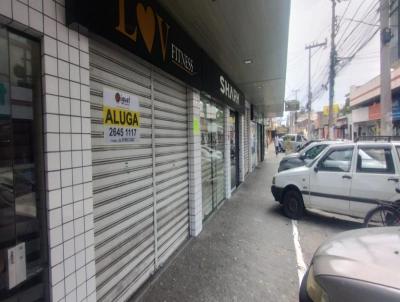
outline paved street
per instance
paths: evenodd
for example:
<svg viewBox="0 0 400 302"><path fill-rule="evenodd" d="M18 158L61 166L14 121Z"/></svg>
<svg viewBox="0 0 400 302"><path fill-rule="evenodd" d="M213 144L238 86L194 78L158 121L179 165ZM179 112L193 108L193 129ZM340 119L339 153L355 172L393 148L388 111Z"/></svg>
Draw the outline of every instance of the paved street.
<svg viewBox="0 0 400 302"><path fill-rule="evenodd" d="M135 298L140 301L298 301L298 278L296 254L294 243L292 222L283 215L279 206L274 200L270 192L270 185L281 155L277 157L269 151L267 158L235 193L231 199L225 203L219 211L207 221L202 232L198 238L193 239L159 276L151 283L141 296ZM298 222L301 249L304 256L304 261L308 265L315 250L324 240L339 232L360 227L360 224L329 217L324 217L312 214Z"/></svg>

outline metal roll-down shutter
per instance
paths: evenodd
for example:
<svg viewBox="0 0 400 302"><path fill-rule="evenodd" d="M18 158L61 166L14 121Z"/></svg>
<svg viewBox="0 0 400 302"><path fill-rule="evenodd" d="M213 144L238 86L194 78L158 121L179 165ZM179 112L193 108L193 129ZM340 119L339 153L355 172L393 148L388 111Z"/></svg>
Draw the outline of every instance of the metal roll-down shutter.
<svg viewBox="0 0 400 302"><path fill-rule="evenodd" d="M244 125L244 166L245 174L246 176L249 172L249 143L250 133L249 126L250 114L249 109L246 108L245 110Z"/></svg>
<svg viewBox="0 0 400 302"><path fill-rule="evenodd" d="M157 75L128 52L91 40L90 45L90 68L93 180L96 276L97 296L98 301L124 301L138 289L157 268L158 262L163 262L188 236L188 175L186 90L184 86L173 82L165 77ZM103 93L104 86L139 96L141 139L134 144L108 145L104 139L102 119Z"/></svg>
<svg viewBox="0 0 400 302"><path fill-rule="evenodd" d="M188 146L186 88L182 85L160 74L154 73L155 126L156 167L157 201L157 223L158 257L161 265L169 256L189 235L189 217L188 211L189 207L188 176Z"/></svg>

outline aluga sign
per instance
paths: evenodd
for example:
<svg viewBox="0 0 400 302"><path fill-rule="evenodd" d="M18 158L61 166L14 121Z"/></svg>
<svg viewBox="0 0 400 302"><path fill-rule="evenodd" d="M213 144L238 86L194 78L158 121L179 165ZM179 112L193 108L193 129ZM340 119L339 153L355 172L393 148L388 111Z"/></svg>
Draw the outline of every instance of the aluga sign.
<svg viewBox="0 0 400 302"><path fill-rule="evenodd" d="M134 95L127 94L120 91L104 88L103 93L104 102L103 109L103 115L104 137L106 143L112 144L117 143L115 144L134 143L139 139L140 135L139 131L140 129L140 117L138 97Z"/></svg>

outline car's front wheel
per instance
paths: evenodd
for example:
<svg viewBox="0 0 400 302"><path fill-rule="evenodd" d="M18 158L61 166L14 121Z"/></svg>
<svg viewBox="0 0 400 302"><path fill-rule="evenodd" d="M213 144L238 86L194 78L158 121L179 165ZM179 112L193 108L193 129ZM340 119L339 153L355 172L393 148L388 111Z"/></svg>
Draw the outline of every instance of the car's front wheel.
<svg viewBox="0 0 400 302"><path fill-rule="evenodd" d="M292 219L301 219L304 214L305 210L303 200L301 195L298 191L294 190L290 190L284 194L283 201L283 208L284 214L288 217Z"/></svg>

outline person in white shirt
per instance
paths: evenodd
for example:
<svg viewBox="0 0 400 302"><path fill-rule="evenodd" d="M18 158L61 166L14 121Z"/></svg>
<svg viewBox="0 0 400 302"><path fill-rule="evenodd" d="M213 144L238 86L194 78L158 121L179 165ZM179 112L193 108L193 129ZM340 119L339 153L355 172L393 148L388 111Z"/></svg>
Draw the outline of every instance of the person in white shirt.
<svg viewBox="0 0 400 302"><path fill-rule="evenodd" d="M279 139L278 135L275 135L274 139L274 143L276 155L278 155L279 151Z"/></svg>

